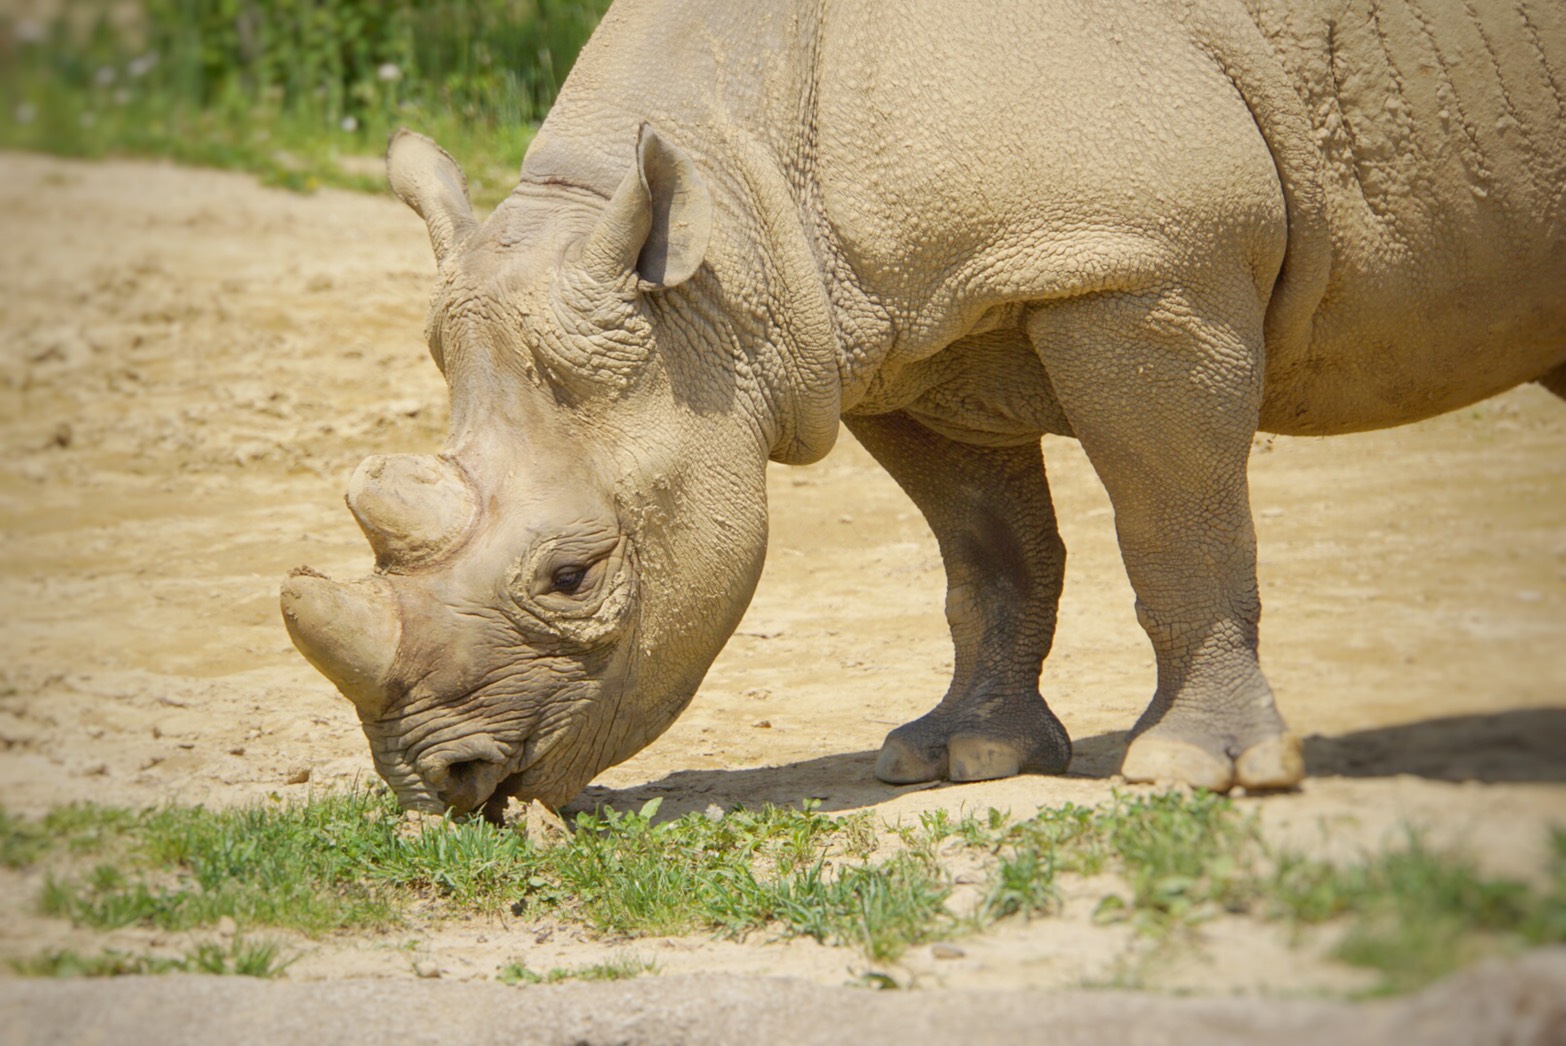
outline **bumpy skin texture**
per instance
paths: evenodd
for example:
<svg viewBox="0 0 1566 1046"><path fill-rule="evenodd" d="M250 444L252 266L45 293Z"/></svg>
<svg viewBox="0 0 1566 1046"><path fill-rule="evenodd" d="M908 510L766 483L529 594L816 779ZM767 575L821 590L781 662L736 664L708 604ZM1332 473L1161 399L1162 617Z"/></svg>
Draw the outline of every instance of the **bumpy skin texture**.
<svg viewBox="0 0 1566 1046"><path fill-rule="evenodd" d="M380 768L409 805L468 809L508 793L557 802L658 735L682 709L749 602L765 548L764 462L819 459L844 420L926 514L947 562L956 676L935 709L889 735L877 771L891 782L1064 770L1071 745L1037 691L1065 565L1037 443L1042 432L1078 437L1109 491L1138 614L1157 654L1158 687L1125 755L1126 777L1226 789L1290 787L1305 770L1257 663L1259 605L1245 463L1254 432L1329 434L1414 421L1534 379L1562 393L1566 349L1566 6L1357 1L1113 0L967 4L862 0L618 0L588 45L524 160L519 189L480 226L472 220L457 165L424 138L401 136L389 156L394 188L426 218L442 271L430 318L431 351L452 387L453 435L436 460L367 465L349 497L380 558L379 576L353 588L305 574L284 587L284 613L303 651L355 700Z"/></svg>

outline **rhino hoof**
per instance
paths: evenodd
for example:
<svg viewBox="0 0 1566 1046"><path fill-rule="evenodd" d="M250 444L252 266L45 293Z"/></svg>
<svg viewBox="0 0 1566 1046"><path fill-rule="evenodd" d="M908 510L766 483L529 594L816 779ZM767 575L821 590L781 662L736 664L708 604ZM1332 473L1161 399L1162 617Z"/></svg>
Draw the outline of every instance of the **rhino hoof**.
<svg viewBox="0 0 1566 1046"><path fill-rule="evenodd" d="M1121 772L1127 781L1135 783L1182 784L1218 793L1228 792L1235 783L1235 768L1232 760L1215 754L1200 746L1184 741L1160 737L1149 734L1137 738L1130 744L1123 761Z"/></svg>
<svg viewBox="0 0 1566 1046"><path fill-rule="evenodd" d="M1293 733L1284 732L1259 740L1233 759L1187 741L1147 734L1136 738L1127 750L1121 772L1128 781L1136 783L1181 784L1223 794L1237 785L1253 792L1282 790L1295 787L1304 779L1305 771L1301 743Z"/></svg>

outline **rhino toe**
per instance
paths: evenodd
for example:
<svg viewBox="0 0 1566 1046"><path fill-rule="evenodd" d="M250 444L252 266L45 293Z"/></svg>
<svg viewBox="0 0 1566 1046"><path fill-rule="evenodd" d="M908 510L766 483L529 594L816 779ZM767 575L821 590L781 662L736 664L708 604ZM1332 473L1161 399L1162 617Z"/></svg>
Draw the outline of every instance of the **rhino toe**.
<svg viewBox="0 0 1566 1046"><path fill-rule="evenodd" d="M1239 756L1235 764L1237 782L1249 791L1285 790L1297 787L1305 776L1305 765L1301 741L1291 732L1286 732L1253 744Z"/></svg>
<svg viewBox="0 0 1566 1046"><path fill-rule="evenodd" d="M943 778L947 770L947 755L945 745L917 737L917 732L909 729L918 723L912 723L893 731L886 739L878 756L875 772L877 778L887 784L900 785L926 782Z"/></svg>
<svg viewBox="0 0 1566 1046"><path fill-rule="evenodd" d="M1120 771L1127 781L1134 783L1181 784L1220 793L1228 792L1235 783L1235 768L1232 759L1194 743L1149 733L1136 738L1128 748Z"/></svg>

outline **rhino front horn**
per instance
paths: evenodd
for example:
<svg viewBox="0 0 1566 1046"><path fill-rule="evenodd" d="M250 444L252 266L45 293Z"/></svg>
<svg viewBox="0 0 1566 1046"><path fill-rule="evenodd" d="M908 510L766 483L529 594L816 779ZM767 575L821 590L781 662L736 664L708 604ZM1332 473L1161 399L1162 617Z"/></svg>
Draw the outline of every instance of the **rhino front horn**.
<svg viewBox="0 0 1566 1046"><path fill-rule="evenodd" d="M375 551L379 567L393 569L436 558L458 543L466 534L475 514L477 501L464 474L449 459L428 455L392 455L368 457L356 470L348 485L347 503Z"/></svg>
<svg viewBox="0 0 1566 1046"><path fill-rule="evenodd" d="M387 682L400 640L401 622L396 597L388 581L376 578L346 583L333 581L304 567L294 572L281 588L281 609L291 640L306 659L341 690L365 716L374 717L383 710L388 698Z"/></svg>

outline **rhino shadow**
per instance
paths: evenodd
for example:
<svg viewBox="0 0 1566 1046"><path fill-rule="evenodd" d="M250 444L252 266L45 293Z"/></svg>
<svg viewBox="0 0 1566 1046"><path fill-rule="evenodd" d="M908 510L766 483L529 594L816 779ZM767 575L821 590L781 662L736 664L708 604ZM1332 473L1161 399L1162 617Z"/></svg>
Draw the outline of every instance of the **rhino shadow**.
<svg viewBox="0 0 1566 1046"><path fill-rule="evenodd" d="M1566 782L1566 708L1543 708L1437 718L1331 736L1313 735L1304 741L1308 771L1315 776L1382 777L1405 774L1441 781L1520 782Z"/></svg>
<svg viewBox="0 0 1566 1046"><path fill-rule="evenodd" d="M1307 772L1314 777L1379 778L1406 775L1451 782L1476 781L1485 783L1566 782L1566 708L1542 708L1436 718L1330 736L1314 734L1303 740ZM1105 779L1117 773L1127 742L1126 732L1112 732L1074 740L1070 775Z"/></svg>
<svg viewBox="0 0 1566 1046"><path fill-rule="evenodd" d="M1410 775L1438 781L1477 781L1487 783L1566 782L1566 708L1545 708L1437 718L1331 736L1311 735L1304 742L1307 767L1312 777L1372 778ZM910 791L943 787L945 782L907 786L889 786L874 778L876 750L827 755L778 766L675 771L653 782L621 789L592 785L563 808L566 815L605 808L633 811L654 798L662 798L657 820L672 819L711 807L797 806L804 798L816 799L824 812L876 806ZM1076 739L1069 777L1107 779L1116 775L1128 741L1126 732L1112 732Z"/></svg>

